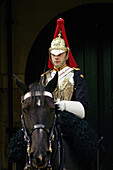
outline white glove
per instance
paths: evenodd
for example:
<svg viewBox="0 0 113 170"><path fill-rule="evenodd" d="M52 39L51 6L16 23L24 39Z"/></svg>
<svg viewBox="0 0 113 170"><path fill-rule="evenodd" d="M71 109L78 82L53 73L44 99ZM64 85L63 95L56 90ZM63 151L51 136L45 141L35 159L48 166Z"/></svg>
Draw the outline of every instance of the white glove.
<svg viewBox="0 0 113 170"><path fill-rule="evenodd" d="M64 101L66 100L59 101L59 100L55 102L55 105L58 105L58 110L64 111L65 110L74 114L83 119L85 116L85 111L83 105L78 101Z"/></svg>

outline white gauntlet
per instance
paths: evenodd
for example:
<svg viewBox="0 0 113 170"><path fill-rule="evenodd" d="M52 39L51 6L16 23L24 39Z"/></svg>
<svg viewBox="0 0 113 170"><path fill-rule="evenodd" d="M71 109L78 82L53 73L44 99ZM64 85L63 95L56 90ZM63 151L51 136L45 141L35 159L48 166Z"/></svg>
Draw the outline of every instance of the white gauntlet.
<svg viewBox="0 0 113 170"><path fill-rule="evenodd" d="M57 101L56 100L55 105L58 105L58 110L64 111L65 110L74 114L83 119L85 116L85 111L83 105L78 101L67 101L63 100L61 101Z"/></svg>

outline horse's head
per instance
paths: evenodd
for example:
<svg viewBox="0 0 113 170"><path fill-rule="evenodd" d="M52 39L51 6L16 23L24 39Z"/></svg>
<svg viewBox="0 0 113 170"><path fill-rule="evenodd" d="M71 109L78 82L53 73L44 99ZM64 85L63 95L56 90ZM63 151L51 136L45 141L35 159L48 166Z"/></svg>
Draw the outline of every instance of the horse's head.
<svg viewBox="0 0 113 170"><path fill-rule="evenodd" d="M45 87L43 85L36 83L30 84L29 88L21 81L16 77L16 81L17 85L21 90L23 94L22 103L22 123L25 137L28 145L27 148L28 157L29 163L28 161L29 166L32 166L36 168L41 168L46 167L48 163L50 158L51 148L51 142L55 120L55 110L53 98L52 93L54 90L56 86L58 75L56 73L56 77ZM54 81L54 85L53 87L53 83Z"/></svg>

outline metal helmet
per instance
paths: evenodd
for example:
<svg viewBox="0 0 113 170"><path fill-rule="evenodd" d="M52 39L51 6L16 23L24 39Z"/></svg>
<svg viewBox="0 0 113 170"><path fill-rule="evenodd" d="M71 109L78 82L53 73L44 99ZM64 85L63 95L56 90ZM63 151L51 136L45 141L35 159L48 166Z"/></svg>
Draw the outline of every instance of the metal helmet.
<svg viewBox="0 0 113 170"><path fill-rule="evenodd" d="M53 39L51 43L51 47L49 49L49 54L52 53L50 54L58 55L64 52L67 52L68 55L69 51L69 48L67 47L65 42L63 38L61 38L61 34L59 33L57 38Z"/></svg>

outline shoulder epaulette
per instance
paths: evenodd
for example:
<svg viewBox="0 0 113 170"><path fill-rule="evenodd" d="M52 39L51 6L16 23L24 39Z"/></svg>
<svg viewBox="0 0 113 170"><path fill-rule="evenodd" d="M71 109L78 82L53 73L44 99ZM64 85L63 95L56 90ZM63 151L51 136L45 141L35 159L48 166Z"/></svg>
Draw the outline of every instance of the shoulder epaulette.
<svg viewBox="0 0 113 170"><path fill-rule="evenodd" d="M79 70L81 69L79 68L77 68L73 67L76 71Z"/></svg>
<svg viewBox="0 0 113 170"><path fill-rule="evenodd" d="M40 76L43 77L43 76L51 71L51 69L47 71Z"/></svg>

